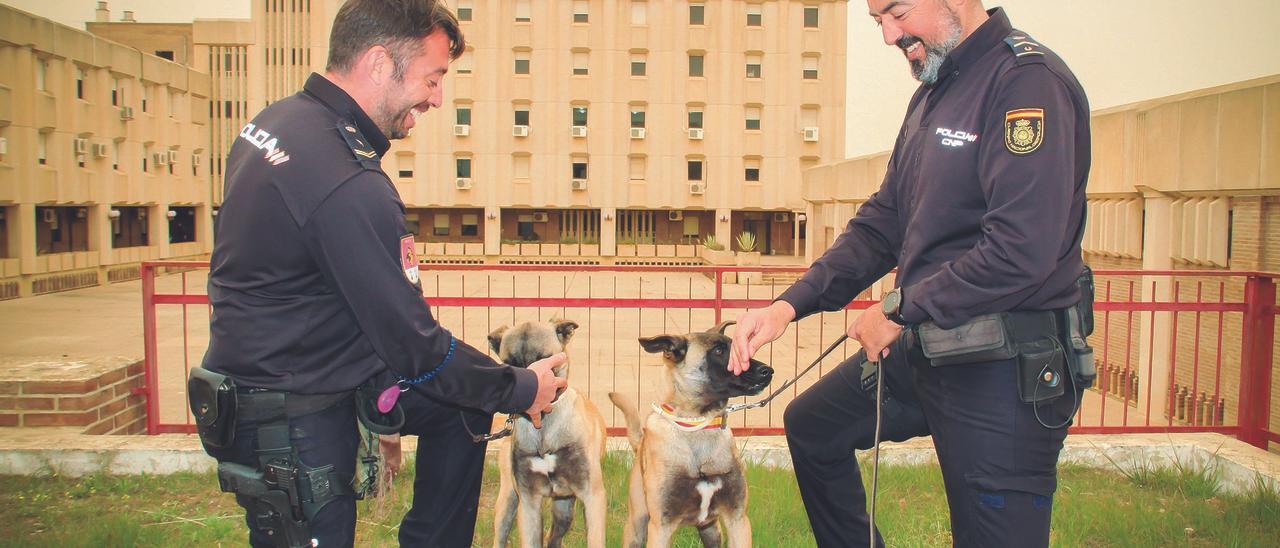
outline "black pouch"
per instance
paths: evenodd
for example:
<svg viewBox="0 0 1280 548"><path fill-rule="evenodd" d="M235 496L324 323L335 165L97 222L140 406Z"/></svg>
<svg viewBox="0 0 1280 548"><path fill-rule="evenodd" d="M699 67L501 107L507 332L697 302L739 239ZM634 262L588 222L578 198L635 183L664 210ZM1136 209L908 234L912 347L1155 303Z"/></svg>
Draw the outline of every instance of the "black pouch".
<svg viewBox="0 0 1280 548"><path fill-rule="evenodd" d="M1051 337L1044 337L1039 339L1018 344L1017 372L1019 395L1022 402L1036 404L1048 402L1056 399L1065 393L1066 358L1064 349L1059 341Z"/></svg>
<svg viewBox="0 0 1280 548"><path fill-rule="evenodd" d="M917 337L923 353L934 367L1003 360L1014 357L1018 350L1009 331L1007 323L1007 314L999 313L979 316L962 325L951 329L942 329L932 322L923 323L917 327Z"/></svg>
<svg viewBox="0 0 1280 548"><path fill-rule="evenodd" d="M195 420L200 439L206 447L223 448L230 446L234 440L236 417L236 393L234 381L228 377L201 367L191 368L187 386L190 409Z"/></svg>

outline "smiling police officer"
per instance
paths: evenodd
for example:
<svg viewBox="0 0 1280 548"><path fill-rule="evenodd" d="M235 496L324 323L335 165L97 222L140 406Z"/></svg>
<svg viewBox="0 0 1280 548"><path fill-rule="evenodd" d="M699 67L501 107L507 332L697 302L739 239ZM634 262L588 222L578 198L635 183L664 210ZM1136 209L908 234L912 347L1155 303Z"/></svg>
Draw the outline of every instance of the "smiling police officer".
<svg viewBox="0 0 1280 548"><path fill-rule="evenodd" d="M977 0L867 0L871 17L882 27L885 44L899 46L920 86L912 97L881 188L868 199L829 250L771 306L744 314L735 336L733 369L741 372L749 355L779 336L789 322L822 310L838 310L896 266L896 287L882 302L863 311L847 331L866 351L827 374L789 405L783 420L808 517L819 546L867 546L869 533L864 494L853 450L872 447L875 406L861 377L864 355L881 362L886 392L883 439L898 440L932 434L947 490L954 546L1047 546L1057 460L1074 407L1089 379L1092 352L1087 347L1090 293L1082 296L1081 240L1085 218L1085 191L1090 158L1089 110L1084 91L1063 61L1031 36L1013 28L1002 9L986 11Z"/></svg>
<svg viewBox="0 0 1280 548"><path fill-rule="evenodd" d="M405 230L403 202L379 163L391 140L406 137L419 114L439 106L449 62L463 53L464 41L453 13L436 0L348 0L333 23L326 74L312 74L301 91L266 108L240 133L227 160L225 200L217 218L208 292L213 309L210 344L202 366L192 374L191 401L206 449L220 461L219 480L244 508L254 546L353 545L356 496L351 486L358 444L357 416L387 432L420 435L413 504L400 526L400 543L417 546L470 546L486 449L466 432L487 430L494 412L527 412L536 423L565 381L550 374L565 358L560 354L521 369L499 364L458 339L436 322L422 298L413 234Z"/></svg>

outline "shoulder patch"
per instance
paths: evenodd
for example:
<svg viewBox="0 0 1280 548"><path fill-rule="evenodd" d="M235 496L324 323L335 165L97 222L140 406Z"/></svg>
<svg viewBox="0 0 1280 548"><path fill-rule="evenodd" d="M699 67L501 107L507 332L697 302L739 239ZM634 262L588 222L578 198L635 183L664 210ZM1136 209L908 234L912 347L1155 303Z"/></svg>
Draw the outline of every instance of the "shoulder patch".
<svg viewBox="0 0 1280 548"><path fill-rule="evenodd" d="M365 136L357 129L355 125L341 120L338 124L338 131L351 149L357 160L378 160L378 154Z"/></svg>
<svg viewBox="0 0 1280 548"><path fill-rule="evenodd" d="M1027 154L1036 151L1043 142L1045 117L1044 108L1022 108L1005 112L1005 141L1007 149L1011 152L1017 154Z"/></svg>
<svg viewBox="0 0 1280 548"><path fill-rule="evenodd" d="M1015 31L1004 39L1004 43L1008 46L1020 64L1031 61L1039 61L1043 60L1047 50L1037 42L1025 34L1019 31Z"/></svg>

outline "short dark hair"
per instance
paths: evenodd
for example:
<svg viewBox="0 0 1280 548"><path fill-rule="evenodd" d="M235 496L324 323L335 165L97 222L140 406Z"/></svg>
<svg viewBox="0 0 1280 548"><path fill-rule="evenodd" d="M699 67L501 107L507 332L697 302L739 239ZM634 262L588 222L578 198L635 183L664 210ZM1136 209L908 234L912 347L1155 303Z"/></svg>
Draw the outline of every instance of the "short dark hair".
<svg viewBox="0 0 1280 548"><path fill-rule="evenodd" d="M464 52L465 42L457 18L441 0L348 0L339 10L335 18L330 36L330 47L326 70L333 72L345 72L351 69L359 55L375 45L382 45L389 51L394 65L393 76L398 80L402 78L410 58L418 52L418 41L436 31L443 31L449 39L449 51L451 59L456 59Z"/></svg>

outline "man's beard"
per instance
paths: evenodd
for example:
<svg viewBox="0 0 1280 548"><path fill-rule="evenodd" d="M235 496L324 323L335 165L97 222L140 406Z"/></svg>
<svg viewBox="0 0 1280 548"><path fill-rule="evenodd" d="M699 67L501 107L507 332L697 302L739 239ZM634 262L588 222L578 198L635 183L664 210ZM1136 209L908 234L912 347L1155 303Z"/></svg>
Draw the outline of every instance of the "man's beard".
<svg viewBox="0 0 1280 548"><path fill-rule="evenodd" d="M914 78L928 86L937 81L939 71L947 55L957 47L963 30L958 17L954 12L948 9L949 18L944 22L946 35L942 42L935 44L927 42L913 35L905 34L897 40L896 45L904 51L916 43L920 43L925 50L925 57L922 61L914 60L909 60L910 67Z"/></svg>
<svg viewBox="0 0 1280 548"><path fill-rule="evenodd" d="M410 105L401 109L397 109L389 104L389 98L384 98L379 104L372 118L375 124L389 140L405 139L409 134L409 130L405 128L403 122L405 118L416 105Z"/></svg>

